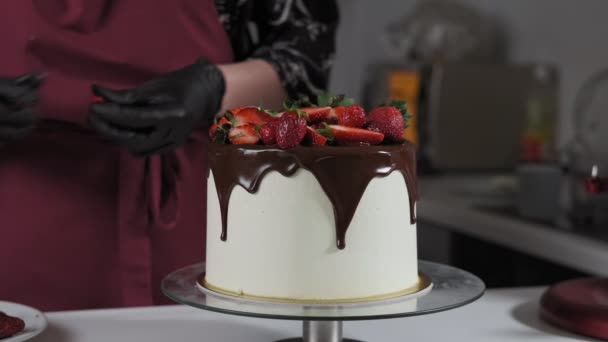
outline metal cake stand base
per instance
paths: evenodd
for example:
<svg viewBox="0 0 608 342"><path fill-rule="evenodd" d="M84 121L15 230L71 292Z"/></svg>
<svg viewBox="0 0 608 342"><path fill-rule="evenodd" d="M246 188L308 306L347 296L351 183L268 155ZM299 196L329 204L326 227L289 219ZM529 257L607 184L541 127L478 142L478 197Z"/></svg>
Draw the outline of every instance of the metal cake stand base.
<svg viewBox="0 0 608 342"><path fill-rule="evenodd" d="M432 285L412 294L389 299L355 303L283 303L223 295L203 288L198 284L205 271L205 264L197 264L180 269L167 276L162 283L162 289L165 295L177 302L201 309L233 315L284 320L298 320L303 322L303 332L302 337L283 340L275 342L361 342L343 337L343 321L354 320L369 320L408 317L434 313L457 308L472 302L481 297L486 289L484 283L475 275L457 268L441 264L423 261L419 261L419 272L432 280Z"/></svg>
<svg viewBox="0 0 608 342"><path fill-rule="evenodd" d="M282 340L276 342L361 342L361 341L350 339L344 339L342 335L343 335L342 321L303 321L303 338L294 338Z"/></svg>

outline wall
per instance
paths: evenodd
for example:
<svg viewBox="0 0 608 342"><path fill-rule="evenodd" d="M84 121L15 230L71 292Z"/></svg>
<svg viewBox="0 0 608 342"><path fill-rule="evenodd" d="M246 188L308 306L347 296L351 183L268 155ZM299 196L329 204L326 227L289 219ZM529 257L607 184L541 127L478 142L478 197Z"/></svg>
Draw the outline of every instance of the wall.
<svg viewBox="0 0 608 342"><path fill-rule="evenodd" d="M604 18L608 10L608 1L603 0L460 0L495 18L508 30L510 48L509 52L510 60L523 63L539 61L553 63L559 68L562 82L560 93L560 120L561 142L567 141L572 132L572 106L575 95L582 82L597 70L608 66L608 40L604 34L608 32L608 21ZM342 24L338 34L338 44L337 57L331 84L332 91L346 93L360 99L360 87L363 69L368 63L385 59L386 53L379 38L387 24L403 16L415 4L415 0L341 0L340 4L342 12Z"/></svg>

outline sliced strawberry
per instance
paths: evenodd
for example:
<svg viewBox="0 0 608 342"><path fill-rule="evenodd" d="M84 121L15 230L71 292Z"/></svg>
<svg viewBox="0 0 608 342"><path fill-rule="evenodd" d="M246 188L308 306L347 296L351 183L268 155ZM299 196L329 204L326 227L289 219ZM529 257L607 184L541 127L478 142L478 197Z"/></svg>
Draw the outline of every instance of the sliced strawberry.
<svg viewBox="0 0 608 342"><path fill-rule="evenodd" d="M252 108L252 106L242 106L244 107L239 107L231 109L229 110L234 114L236 114L243 110L250 108ZM254 106L253 108L255 108Z"/></svg>
<svg viewBox="0 0 608 342"><path fill-rule="evenodd" d="M397 143L404 141L404 130L408 125L407 120L412 116L407 112L407 108L404 101L393 101L389 106L382 106L375 109L369 113L367 129L383 133L387 141Z"/></svg>
<svg viewBox="0 0 608 342"><path fill-rule="evenodd" d="M211 141L219 143L226 143L226 142L231 125L230 121L224 117L221 117L217 122L211 126L209 130L209 134Z"/></svg>
<svg viewBox="0 0 608 342"><path fill-rule="evenodd" d="M264 145L272 145L276 144L276 131L278 123L278 119L277 119L269 121L266 125L265 125L260 128L260 135Z"/></svg>
<svg viewBox="0 0 608 342"><path fill-rule="evenodd" d="M209 132L209 136L212 141L215 141L217 133L218 128L219 130L219 126L218 124L214 124L210 127Z"/></svg>
<svg viewBox="0 0 608 342"><path fill-rule="evenodd" d="M228 134L228 138L232 144L256 144L260 141L260 137L258 133L257 127L253 124L247 124L236 127L231 128Z"/></svg>
<svg viewBox="0 0 608 342"><path fill-rule="evenodd" d="M336 107L334 110L339 125L360 128L364 126L366 122L366 115L365 111L361 106L355 105L345 106Z"/></svg>
<svg viewBox="0 0 608 342"><path fill-rule="evenodd" d="M307 114L307 123L312 124L323 122L329 122L332 108L328 106L324 107L312 107L300 108L300 110Z"/></svg>
<svg viewBox="0 0 608 342"><path fill-rule="evenodd" d="M231 123L226 117L222 116L218 121L217 119L217 123L220 125L224 125L226 124L231 125Z"/></svg>
<svg viewBox="0 0 608 342"><path fill-rule="evenodd" d="M337 106L332 109L332 114L330 115L333 119L334 117L337 123L338 118L344 115L346 108L345 106Z"/></svg>
<svg viewBox="0 0 608 342"><path fill-rule="evenodd" d="M277 123L276 140L280 148L285 149L294 147L300 144L304 138L307 126L305 116L306 115L295 111L290 111L281 116Z"/></svg>
<svg viewBox="0 0 608 342"><path fill-rule="evenodd" d="M234 110L228 111L225 116L235 127L240 126L247 124L251 124L262 125L270 121L273 117L267 112L258 107L241 107Z"/></svg>
<svg viewBox="0 0 608 342"><path fill-rule="evenodd" d="M319 146L326 145L328 140L328 138L327 138L321 134L311 127L307 127L306 130L306 134L303 142L307 145Z"/></svg>
<svg viewBox="0 0 608 342"><path fill-rule="evenodd" d="M331 131L331 135L330 139L337 145L376 145L381 143L384 139L384 134L364 129L337 125L328 125L327 128Z"/></svg>

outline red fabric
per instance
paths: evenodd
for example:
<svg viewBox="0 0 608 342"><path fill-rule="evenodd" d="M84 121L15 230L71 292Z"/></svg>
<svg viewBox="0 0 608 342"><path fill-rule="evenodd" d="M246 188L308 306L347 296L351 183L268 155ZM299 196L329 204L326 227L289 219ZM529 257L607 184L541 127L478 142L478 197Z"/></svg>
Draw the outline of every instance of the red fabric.
<svg viewBox="0 0 608 342"><path fill-rule="evenodd" d="M35 132L25 140L0 148L0 299L19 302L47 310L149 305L169 302L160 292L160 280L173 269L203 260L206 213L206 154L204 132L195 132L189 142L174 154L143 159L134 157L95 134L86 126L87 106L91 99L90 86L95 83L116 87L129 87L188 64L203 56L218 64L232 61L232 51L212 0L0 0L0 75L10 76L32 71L47 72L38 109L43 121Z"/></svg>

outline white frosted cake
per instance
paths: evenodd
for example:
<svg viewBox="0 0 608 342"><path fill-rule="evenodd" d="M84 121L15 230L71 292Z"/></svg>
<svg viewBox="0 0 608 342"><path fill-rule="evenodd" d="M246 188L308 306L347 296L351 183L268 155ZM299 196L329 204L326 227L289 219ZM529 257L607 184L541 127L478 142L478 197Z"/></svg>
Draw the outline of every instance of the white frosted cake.
<svg viewBox="0 0 608 342"><path fill-rule="evenodd" d="M420 286L417 264L417 249L415 215L416 184L415 145L405 142L400 144L373 146L335 146L313 147L299 146L289 149L281 149L267 146L210 144L210 170L208 181L207 244L206 272L202 285L211 290L230 295L289 301L334 302L350 302L392 297L418 291Z"/></svg>

